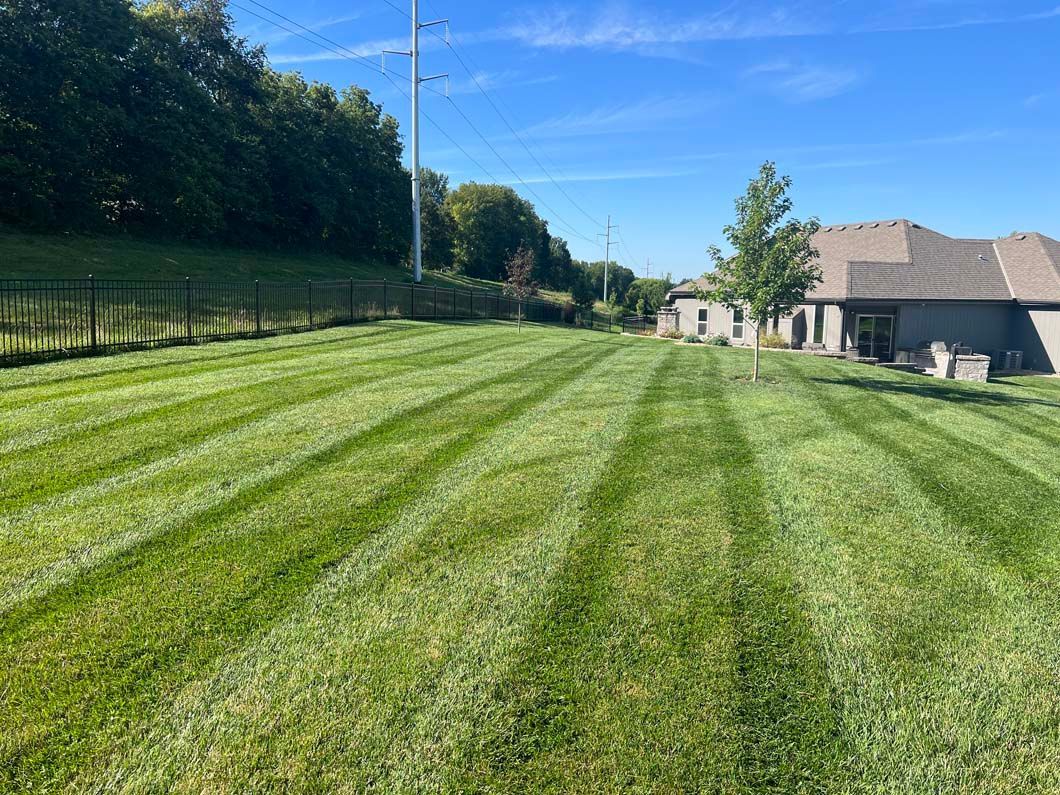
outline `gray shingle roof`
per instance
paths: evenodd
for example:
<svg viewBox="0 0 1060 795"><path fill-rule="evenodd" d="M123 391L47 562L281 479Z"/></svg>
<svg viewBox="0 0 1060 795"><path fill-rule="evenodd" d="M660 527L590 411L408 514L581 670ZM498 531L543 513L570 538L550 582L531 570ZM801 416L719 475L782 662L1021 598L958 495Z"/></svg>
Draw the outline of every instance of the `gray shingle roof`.
<svg viewBox="0 0 1060 795"><path fill-rule="evenodd" d="M807 301L882 300L927 300L1060 302L1060 241L1035 233L1021 233L998 240L952 238L903 219L825 226L813 237L823 280L807 297ZM674 287L669 296L694 295L694 284L707 285L703 278Z"/></svg>
<svg viewBox="0 0 1060 795"><path fill-rule="evenodd" d="M701 277L700 278L684 282L671 289L667 298L683 296L694 295L696 286L706 290L709 284L708 278Z"/></svg>
<svg viewBox="0 0 1060 795"><path fill-rule="evenodd" d="M811 300L843 300L849 297L849 267L851 262L894 263L911 263L910 251L907 233L910 222L902 220L857 223L824 227L815 235L813 243L819 254L818 264L822 271L823 281L807 296Z"/></svg>
<svg viewBox="0 0 1060 795"><path fill-rule="evenodd" d="M1060 301L1060 242L1036 233L1019 233L994 241L994 246L1001 259L1011 287L1012 294L1017 300L1030 302L1043 301L1051 302Z"/></svg>
<svg viewBox="0 0 1060 795"><path fill-rule="evenodd" d="M905 231L911 259L903 263L851 262L849 266L849 297L854 299L1008 301L1012 297L990 240L953 239L914 224L908 224Z"/></svg>

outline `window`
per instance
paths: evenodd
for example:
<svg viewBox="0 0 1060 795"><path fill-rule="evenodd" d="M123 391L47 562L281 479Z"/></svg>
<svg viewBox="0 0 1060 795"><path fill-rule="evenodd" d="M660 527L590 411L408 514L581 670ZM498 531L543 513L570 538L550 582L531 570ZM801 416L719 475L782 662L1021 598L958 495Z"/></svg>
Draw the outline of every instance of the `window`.
<svg viewBox="0 0 1060 795"><path fill-rule="evenodd" d="M744 312L740 309L734 309L732 317L732 329L731 338L737 340L742 340L744 336Z"/></svg>
<svg viewBox="0 0 1060 795"><path fill-rule="evenodd" d="M708 333L708 308L702 307L698 309L696 334L699 336L706 336Z"/></svg>
<svg viewBox="0 0 1060 795"><path fill-rule="evenodd" d="M826 307L819 305L814 305L813 335L812 339L813 343L823 343L825 336L825 327Z"/></svg>

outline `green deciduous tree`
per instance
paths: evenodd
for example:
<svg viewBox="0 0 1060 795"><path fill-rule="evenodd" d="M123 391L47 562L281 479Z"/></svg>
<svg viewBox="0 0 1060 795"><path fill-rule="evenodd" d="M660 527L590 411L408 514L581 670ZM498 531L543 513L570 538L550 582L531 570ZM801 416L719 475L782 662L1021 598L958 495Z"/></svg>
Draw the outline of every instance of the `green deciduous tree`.
<svg viewBox="0 0 1060 795"><path fill-rule="evenodd" d="M648 278L639 278L631 282L625 292L623 305L628 309L638 307L638 314L651 314L655 312L665 303L667 293L674 285L664 279Z"/></svg>
<svg viewBox="0 0 1060 795"><path fill-rule="evenodd" d="M588 275L584 269L575 267L571 276L570 291L573 304L581 308L587 308L592 306L595 300L592 283Z"/></svg>
<svg viewBox="0 0 1060 795"><path fill-rule="evenodd" d="M453 266L454 222L446 202L450 192L448 176L424 166L421 170L421 216L423 261L426 267L438 270L451 270Z"/></svg>
<svg viewBox="0 0 1060 795"><path fill-rule="evenodd" d="M505 266L511 256L521 247L539 254L547 243L547 231L545 223L539 218L532 204L519 196L513 189L507 186L469 182L460 186L449 194L446 204L454 220L454 261L457 269L468 276L497 280L505 279Z"/></svg>
<svg viewBox="0 0 1060 795"><path fill-rule="evenodd" d="M791 184L790 176L777 177L775 164L768 162L761 166L759 176L751 181L745 194L736 200L736 221L722 230L735 253L727 258L715 244L707 250L715 264L715 271L709 275L710 289L697 289L698 298L721 303L733 310L741 310L754 328L755 350L752 379L757 381L759 372L759 330L770 318L787 314L804 301L807 292L821 281L821 271L814 261L818 254L812 245L812 238L821 226L814 217L805 222L785 217L791 212L792 202L787 193Z"/></svg>
<svg viewBox="0 0 1060 795"><path fill-rule="evenodd" d="M121 229L205 240L313 248L393 262L407 259L411 226L407 174L400 163L402 147L396 123L358 87L337 92L328 85L308 84L296 73L278 74L267 66L264 50L236 35L223 0L150 0L136 5L125 0L0 0L0 220L24 226L85 230Z"/></svg>

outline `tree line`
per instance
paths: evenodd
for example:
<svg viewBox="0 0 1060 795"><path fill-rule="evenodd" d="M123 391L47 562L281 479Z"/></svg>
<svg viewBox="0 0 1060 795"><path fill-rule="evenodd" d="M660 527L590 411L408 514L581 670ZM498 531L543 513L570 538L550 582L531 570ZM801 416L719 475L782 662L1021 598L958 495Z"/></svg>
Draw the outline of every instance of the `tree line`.
<svg viewBox="0 0 1060 795"><path fill-rule="evenodd" d="M335 88L270 68L264 48L236 35L224 0L0 0L0 222L28 229L126 233L238 245L323 251L394 265L408 262L411 243L409 173L402 163L403 145L398 123L360 87ZM451 190L446 175L425 168L421 183L425 265L485 279L503 280L508 259L521 248L534 252L536 282L553 289L571 291L585 304L602 295L602 264L573 261L565 241L552 235L532 204L505 185L467 183ZM634 279L631 271L613 266L610 282L620 303ZM634 291L636 301L651 293L648 285Z"/></svg>

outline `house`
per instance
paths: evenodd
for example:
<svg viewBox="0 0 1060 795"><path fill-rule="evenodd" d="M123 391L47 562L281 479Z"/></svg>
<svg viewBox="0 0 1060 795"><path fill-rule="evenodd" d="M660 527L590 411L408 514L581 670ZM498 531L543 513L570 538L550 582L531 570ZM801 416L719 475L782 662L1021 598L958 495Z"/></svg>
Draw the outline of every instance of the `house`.
<svg viewBox="0 0 1060 795"><path fill-rule="evenodd" d="M965 345L980 353L994 355L1002 351L1023 351L1023 368L1054 372L1060 369L1060 242L1037 233L1016 233L1001 239L954 239L904 219L823 227L813 238L823 279L790 316L772 319L767 330L780 332L793 348L813 347L829 351L852 351L884 361L905 360L934 341ZM681 332L702 335L725 334L735 344L753 345L753 331L740 312L695 298L696 286L705 287L708 283L702 279L679 285L668 293Z"/></svg>

